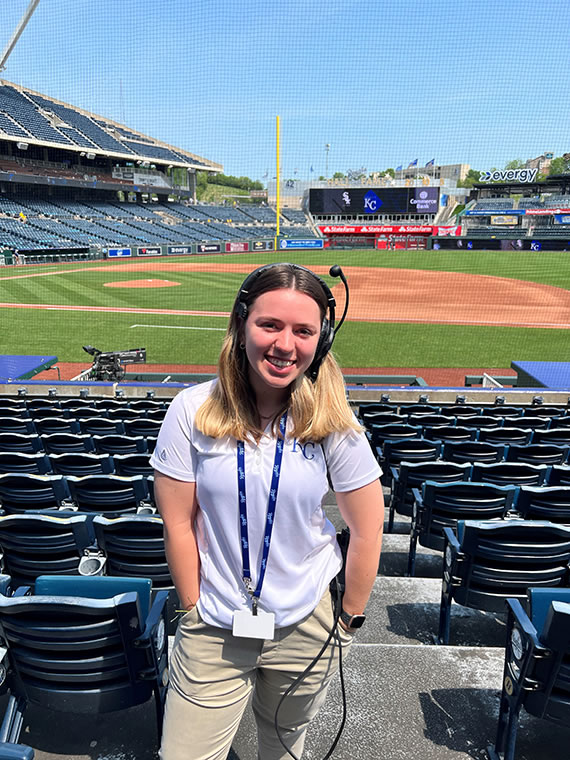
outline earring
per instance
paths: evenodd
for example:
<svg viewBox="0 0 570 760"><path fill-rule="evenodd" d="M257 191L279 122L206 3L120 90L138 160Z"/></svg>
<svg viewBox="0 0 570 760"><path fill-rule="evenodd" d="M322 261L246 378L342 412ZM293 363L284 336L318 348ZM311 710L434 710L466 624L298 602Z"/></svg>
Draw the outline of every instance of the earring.
<svg viewBox="0 0 570 760"><path fill-rule="evenodd" d="M242 350L244 350L246 346L245 347L245 343L241 342L240 341L239 348Z"/></svg>

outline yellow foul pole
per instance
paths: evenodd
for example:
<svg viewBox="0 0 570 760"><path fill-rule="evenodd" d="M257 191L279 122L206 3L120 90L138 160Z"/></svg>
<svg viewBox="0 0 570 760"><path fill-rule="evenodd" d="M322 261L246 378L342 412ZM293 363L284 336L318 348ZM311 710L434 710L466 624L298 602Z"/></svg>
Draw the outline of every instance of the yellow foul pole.
<svg viewBox="0 0 570 760"><path fill-rule="evenodd" d="M276 228L275 249L277 249L280 232L280 117L276 115Z"/></svg>

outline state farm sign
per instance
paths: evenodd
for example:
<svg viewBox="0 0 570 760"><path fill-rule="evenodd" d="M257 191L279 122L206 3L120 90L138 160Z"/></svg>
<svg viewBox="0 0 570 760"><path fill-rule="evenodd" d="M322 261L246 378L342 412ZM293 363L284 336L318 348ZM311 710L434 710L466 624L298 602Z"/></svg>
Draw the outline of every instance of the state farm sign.
<svg viewBox="0 0 570 760"><path fill-rule="evenodd" d="M393 234L397 233L402 234L432 234L434 230L433 225L320 225L319 229L321 233L325 234Z"/></svg>

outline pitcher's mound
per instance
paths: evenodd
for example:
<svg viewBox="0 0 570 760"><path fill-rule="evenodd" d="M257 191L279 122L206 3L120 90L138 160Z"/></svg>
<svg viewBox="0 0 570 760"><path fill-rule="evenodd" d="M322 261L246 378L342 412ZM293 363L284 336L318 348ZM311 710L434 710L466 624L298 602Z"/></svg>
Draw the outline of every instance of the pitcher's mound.
<svg viewBox="0 0 570 760"><path fill-rule="evenodd" d="M136 280L120 281L116 281L104 283L104 287L131 288L157 288L177 286L182 284L178 282L160 279L134 279Z"/></svg>

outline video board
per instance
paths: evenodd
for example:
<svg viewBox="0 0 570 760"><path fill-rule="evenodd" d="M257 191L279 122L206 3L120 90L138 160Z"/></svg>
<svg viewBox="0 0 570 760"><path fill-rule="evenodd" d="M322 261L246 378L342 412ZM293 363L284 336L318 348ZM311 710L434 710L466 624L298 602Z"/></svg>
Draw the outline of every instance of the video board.
<svg viewBox="0 0 570 760"><path fill-rule="evenodd" d="M312 188L309 192L309 209L312 214L358 215L367 214L436 214L439 207L439 188L429 187L415 187L413 188Z"/></svg>

